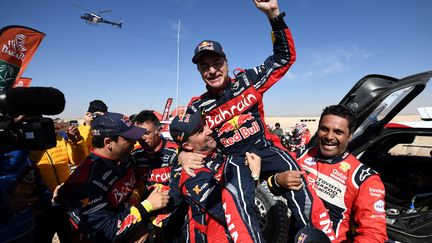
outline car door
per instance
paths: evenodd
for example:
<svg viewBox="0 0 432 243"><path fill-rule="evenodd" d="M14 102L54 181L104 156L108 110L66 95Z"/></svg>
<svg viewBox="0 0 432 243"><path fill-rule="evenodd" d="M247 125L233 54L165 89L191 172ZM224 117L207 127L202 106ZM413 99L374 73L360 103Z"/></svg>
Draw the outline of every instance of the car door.
<svg viewBox="0 0 432 243"><path fill-rule="evenodd" d="M391 120L410 102L419 94L423 91L427 83L432 76L432 71L428 71L399 79L387 76L374 74L366 76L357 82L354 86L339 103L349 107L355 112L357 120L355 131L353 135L353 139L349 147L353 148L370 140L376 134Z"/></svg>

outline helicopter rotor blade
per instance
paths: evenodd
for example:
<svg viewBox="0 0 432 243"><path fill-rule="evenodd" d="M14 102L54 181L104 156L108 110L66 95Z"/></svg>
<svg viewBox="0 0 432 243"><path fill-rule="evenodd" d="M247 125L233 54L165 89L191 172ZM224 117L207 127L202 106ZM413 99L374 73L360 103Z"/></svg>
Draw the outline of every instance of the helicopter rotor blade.
<svg viewBox="0 0 432 243"><path fill-rule="evenodd" d="M99 14L104 13L110 12L113 10L104 10L100 11L94 12Z"/></svg>
<svg viewBox="0 0 432 243"><path fill-rule="evenodd" d="M79 5L72 3L72 5L83 10L88 11L89 11L89 10Z"/></svg>

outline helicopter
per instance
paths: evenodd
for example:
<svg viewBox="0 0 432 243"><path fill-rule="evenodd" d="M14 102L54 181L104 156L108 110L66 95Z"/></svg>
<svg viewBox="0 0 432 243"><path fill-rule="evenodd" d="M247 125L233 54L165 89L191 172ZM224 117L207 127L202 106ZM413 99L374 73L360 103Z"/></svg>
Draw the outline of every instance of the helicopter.
<svg viewBox="0 0 432 243"><path fill-rule="evenodd" d="M100 14L103 13L111 12L111 10L104 10L102 11L94 12L90 12L82 14L80 18L84 20L85 20L85 22L89 24L93 24L97 25L98 23L102 23L111 24L112 26L116 26L119 28L121 28L123 23L121 21L119 22L115 22L104 19ZM78 5L74 4L73 5L84 10L88 11L88 10Z"/></svg>

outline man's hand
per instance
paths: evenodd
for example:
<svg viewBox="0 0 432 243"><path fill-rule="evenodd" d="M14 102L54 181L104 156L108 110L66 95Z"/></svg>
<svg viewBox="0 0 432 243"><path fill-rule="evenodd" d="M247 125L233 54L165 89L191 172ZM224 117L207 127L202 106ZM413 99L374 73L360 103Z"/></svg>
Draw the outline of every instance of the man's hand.
<svg viewBox="0 0 432 243"><path fill-rule="evenodd" d="M251 173L254 178L258 176L259 178L261 167L261 157L253 153L246 152L246 160L245 162L247 166L248 164L251 171Z"/></svg>
<svg viewBox="0 0 432 243"><path fill-rule="evenodd" d="M167 206L169 199L168 191L158 192L160 191L156 188L155 188L146 199L151 205L154 211L165 207L166 206Z"/></svg>
<svg viewBox="0 0 432 243"><path fill-rule="evenodd" d="M203 159L207 156L205 155L192 152L188 152L182 151L178 156L178 160L182 167L188 175L194 177L196 176L193 170L198 169L204 167L203 163Z"/></svg>
<svg viewBox="0 0 432 243"><path fill-rule="evenodd" d="M69 127L66 132L68 139L74 143L75 143L83 139L81 135L80 134L78 127L75 125L73 125Z"/></svg>
<svg viewBox="0 0 432 243"><path fill-rule="evenodd" d="M278 16L280 13L277 0L254 0L256 7L265 13L269 19L272 19Z"/></svg>
<svg viewBox="0 0 432 243"><path fill-rule="evenodd" d="M86 112L84 119L85 119L85 124L89 126L90 126L93 120L93 114L90 112Z"/></svg>
<svg viewBox="0 0 432 243"><path fill-rule="evenodd" d="M60 203L59 197L58 196L58 192L60 188L64 183L59 184L61 185L56 186L56 188L54 190L53 195L51 199L51 203L54 205Z"/></svg>
<svg viewBox="0 0 432 243"><path fill-rule="evenodd" d="M302 178L302 174L303 176L305 172L299 171L283 171L285 172L278 173L275 179L277 183L280 187L284 187L291 190L299 190L303 185Z"/></svg>

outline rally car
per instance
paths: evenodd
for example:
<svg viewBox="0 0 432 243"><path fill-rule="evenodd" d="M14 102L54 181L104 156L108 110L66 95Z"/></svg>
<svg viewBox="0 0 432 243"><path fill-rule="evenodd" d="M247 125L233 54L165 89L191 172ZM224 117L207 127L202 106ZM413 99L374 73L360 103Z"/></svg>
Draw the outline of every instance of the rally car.
<svg viewBox="0 0 432 243"><path fill-rule="evenodd" d="M432 70L400 79L376 74L366 76L356 83L340 103L351 107L357 115L357 124L353 139L349 146L349 151L353 154L362 162L379 172L386 189L387 230L390 240L402 242L432 242L432 121L425 121L406 123L395 123L391 121L402 109L424 90L429 80L432 76ZM288 233L287 229L289 213L284 200L270 194L264 182L257 188L256 201L257 211L260 216L261 224L265 238L270 242L285 242ZM313 138L310 143L315 143Z"/></svg>

